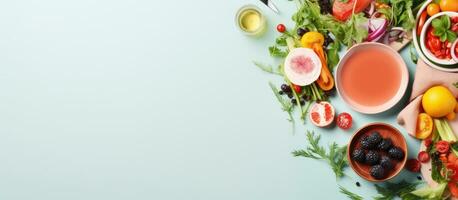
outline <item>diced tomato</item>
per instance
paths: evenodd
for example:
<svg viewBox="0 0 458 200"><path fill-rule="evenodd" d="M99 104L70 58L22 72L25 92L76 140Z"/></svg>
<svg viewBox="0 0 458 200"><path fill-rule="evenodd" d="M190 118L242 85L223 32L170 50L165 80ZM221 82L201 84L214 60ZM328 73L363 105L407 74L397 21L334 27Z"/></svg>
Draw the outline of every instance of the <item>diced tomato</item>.
<svg viewBox="0 0 458 200"><path fill-rule="evenodd" d="M448 163L446 166L446 167L450 172L449 176L451 180L456 182L457 180L458 182L458 165L456 165L452 163Z"/></svg>
<svg viewBox="0 0 458 200"><path fill-rule="evenodd" d="M341 21L345 21L349 19L353 12L353 8L355 4L355 10L354 13L358 13L362 11L368 7L371 4L372 0L348 0L346 3L339 0L335 0L333 4L333 14L335 18ZM356 2L356 6L355 3L355 1Z"/></svg>

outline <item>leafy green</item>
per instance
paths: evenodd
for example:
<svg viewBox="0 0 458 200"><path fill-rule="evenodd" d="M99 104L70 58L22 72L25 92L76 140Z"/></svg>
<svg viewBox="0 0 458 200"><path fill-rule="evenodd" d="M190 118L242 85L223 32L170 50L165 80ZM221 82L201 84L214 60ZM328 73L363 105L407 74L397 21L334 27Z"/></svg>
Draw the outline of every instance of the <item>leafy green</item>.
<svg viewBox="0 0 458 200"><path fill-rule="evenodd" d="M431 161L431 177L434 181L438 182L442 182L446 181L446 178L442 176L441 171L442 171L444 167L442 163L439 159L440 158L432 156Z"/></svg>
<svg viewBox="0 0 458 200"><path fill-rule="evenodd" d="M349 199L354 200L363 200L363 197L352 192L341 186L339 186L340 190L341 193L346 195Z"/></svg>
<svg viewBox="0 0 458 200"><path fill-rule="evenodd" d="M374 200L392 200L396 198L397 197L399 197L404 200L413 199L418 199L418 198L410 193L416 189L417 185L421 183L417 182L410 183L403 180L403 181L396 183L392 183L388 182L383 186L379 184L375 185L377 191L379 195L375 197L374 196Z"/></svg>
<svg viewBox="0 0 458 200"><path fill-rule="evenodd" d="M345 37L343 40L343 44L344 42L347 46L351 46L355 43L361 43L366 38L368 34L368 29L364 26L367 24L368 20L364 15L363 13L358 13L360 14L353 14L349 21L347 21L345 30Z"/></svg>
<svg viewBox="0 0 458 200"><path fill-rule="evenodd" d="M338 42L334 42L330 44L329 45L327 49L327 60L328 66L330 70L331 71L338 63L340 59L338 53L340 49L340 43Z"/></svg>
<svg viewBox="0 0 458 200"><path fill-rule="evenodd" d="M298 156L320 160L325 160L331 167L335 174L337 179L345 175L343 171L348 164L346 158L346 146L340 146L334 142L329 146L329 150L327 152L324 147L319 145L320 135L315 136L313 132L308 131L306 136L308 141L309 145L306 150L297 150L292 152L293 155L297 157Z"/></svg>
<svg viewBox="0 0 458 200"><path fill-rule="evenodd" d="M279 94L278 93L279 90L275 86L273 83L269 82L269 84L274 94L281 105L283 111L287 112L289 117L288 122L289 120L292 124L293 122L293 128L294 126L294 119L292 115L293 110L293 106L290 101L286 100Z"/></svg>
<svg viewBox="0 0 458 200"><path fill-rule="evenodd" d="M272 65L269 65L263 64L259 62L253 61L254 64L263 71L268 73L282 76L284 75L281 73L281 65L276 69L274 69Z"/></svg>
<svg viewBox="0 0 458 200"><path fill-rule="evenodd" d="M445 188L446 190L447 182L442 182L444 183L441 183L437 186L434 188L427 186L424 187L411 192L411 194L412 194L419 197L423 199L434 200L439 200L443 199L442 195L443 195Z"/></svg>
<svg viewBox="0 0 458 200"><path fill-rule="evenodd" d="M440 38L441 41L443 42L447 40L450 42L453 42L457 37L456 33L450 30L451 24L450 17L446 15L444 15L439 18L433 19L432 21L432 25L434 29L433 34Z"/></svg>
<svg viewBox="0 0 458 200"><path fill-rule="evenodd" d="M415 19L413 11L413 7L423 3L423 0L383 0L382 3L388 4L392 7L390 8L382 8L378 10L378 11L386 16L390 21L392 26L395 27L402 27L407 31L409 31L413 29L415 25Z"/></svg>
<svg viewBox="0 0 458 200"><path fill-rule="evenodd" d="M457 88L458 88L458 82L454 82L456 83L453 83L453 86Z"/></svg>
<svg viewBox="0 0 458 200"><path fill-rule="evenodd" d="M269 52L271 56L276 57L284 58L288 55L288 51L286 49L282 49L277 46L278 45L274 45L270 47L269 48Z"/></svg>

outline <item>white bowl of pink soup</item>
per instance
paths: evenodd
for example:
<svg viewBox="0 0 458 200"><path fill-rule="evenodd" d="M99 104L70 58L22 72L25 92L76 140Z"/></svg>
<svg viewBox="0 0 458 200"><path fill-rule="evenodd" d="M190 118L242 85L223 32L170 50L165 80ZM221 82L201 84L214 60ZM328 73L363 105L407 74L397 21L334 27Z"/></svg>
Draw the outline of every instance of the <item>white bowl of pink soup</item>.
<svg viewBox="0 0 458 200"><path fill-rule="evenodd" d="M336 70L336 87L339 94L346 103L353 109L361 113L370 114L380 113L388 110L397 104L402 98L408 86L409 76L408 70L406 65L399 53L388 46L384 44L371 42L367 42L358 44L350 48L340 61Z"/></svg>

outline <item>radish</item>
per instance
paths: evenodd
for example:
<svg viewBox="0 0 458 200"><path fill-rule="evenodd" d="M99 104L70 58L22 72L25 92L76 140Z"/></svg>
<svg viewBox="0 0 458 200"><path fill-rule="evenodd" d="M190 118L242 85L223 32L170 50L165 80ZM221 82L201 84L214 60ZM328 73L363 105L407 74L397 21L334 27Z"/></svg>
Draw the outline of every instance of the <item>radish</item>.
<svg viewBox="0 0 458 200"><path fill-rule="evenodd" d="M286 76L293 84L301 86L309 85L318 79L321 72L322 63L320 59L316 53L312 49L306 48L295 48L290 51L285 60L284 65L284 71Z"/></svg>

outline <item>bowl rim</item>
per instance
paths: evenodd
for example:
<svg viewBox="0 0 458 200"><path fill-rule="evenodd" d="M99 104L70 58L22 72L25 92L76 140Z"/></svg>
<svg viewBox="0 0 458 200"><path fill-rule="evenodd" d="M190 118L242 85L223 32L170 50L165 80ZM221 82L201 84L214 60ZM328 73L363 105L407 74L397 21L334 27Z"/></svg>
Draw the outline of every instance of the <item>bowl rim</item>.
<svg viewBox="0 0 458 200"><path fill-rule="evenodd" d="M452 44L450 52L451 51L452 60L453 58L457 63L458 61L458 56L456 53L455 55L455 50L453 50L457 47L458 43L458 38L456 39L455 40Z"/></svg>
<svg viewBox="0 0 458 200"><path fill-rule="evenodd" d="M407 66L405 62L398 52L393 49L389 46L381 43L375 42L364 42L355 45L346 51L345 55L342 57L337 65L335 73L335 81L336 89L338 94L349 107L358 112L365 114L376 114L384 112L394 107L402 98L404 96L408 86L409 78L409 72ZM343 63L345 63L349 56L357 49L369 45L374 45L379 47L384 48L391 52L395 58L400 64L401 74L401 82L397 92L394 96L383 104L376 106L358 106L354 104L349 100L347 96L343 95L342 89L339 82L340 78L341 71Z"/></svg>
<svg viewBox="0 0 458 200"><path fill-rule="evenodd" d="M436 63L443 65L454 65L458 64L458 62L453 59L449 60L446 60L437 58L432 54L431 54L430 50L426 48L425 43L425 37L428 27L430 27L433 20L439 17L446 15L450 17L451 16L458 16L458 13L454 12L446 11L442 12L441 12L429 17L426 21L420 33L419 44L420 42L420 47L426 57L430 60Z"/></svg>
<svg viewBox="0 0 458 200"><path fill-rule="evenodd" d="M347 145L347 159L350 166L355 173L362 178L368 181L373 182L383 182L391 179L397 176L404 168L406 164L408 155L408 148L406 140L404 136L401 131L395 127L387 123L381 122L373 122L365 125L361 127L353 133L353 134ZM371 179L364 176L358 171L355 168L351 158L351 152L352 144L356 136L364 129L371 126L377 126L384 126L388 127L392 129L398 134L401 136L402 140L403 143L406 148L402 150L404 150L404 154L405 154L404 158L401 162L401 167L400 167L390 176L383 179Z"/></svg>

